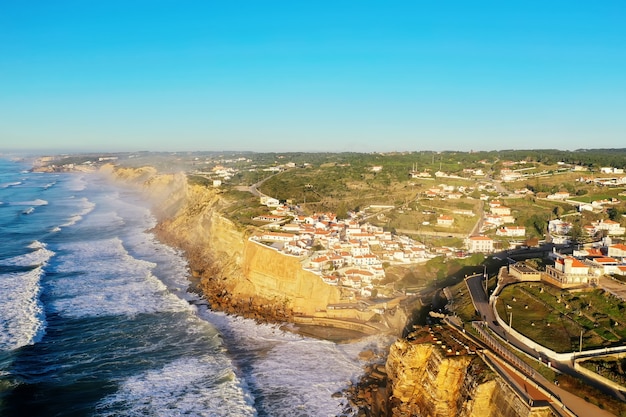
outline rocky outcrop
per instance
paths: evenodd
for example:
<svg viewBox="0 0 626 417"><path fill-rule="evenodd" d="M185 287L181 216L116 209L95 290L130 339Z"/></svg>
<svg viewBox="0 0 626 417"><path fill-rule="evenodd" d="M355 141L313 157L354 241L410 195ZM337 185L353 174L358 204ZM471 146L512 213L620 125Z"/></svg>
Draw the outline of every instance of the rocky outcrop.
<svg viewBox="0 0 626 417"><path fill-rule="evenodd" d="M501 377L491 371L478 355L450 355L437 344L412 342L401 338L391 346L385 365L371 368L358 386L352 389L351 396L354 408L360 410L358 415L377 416L465 417L546 417L554 415L548 408L531 408L517 396Z"/></svg>

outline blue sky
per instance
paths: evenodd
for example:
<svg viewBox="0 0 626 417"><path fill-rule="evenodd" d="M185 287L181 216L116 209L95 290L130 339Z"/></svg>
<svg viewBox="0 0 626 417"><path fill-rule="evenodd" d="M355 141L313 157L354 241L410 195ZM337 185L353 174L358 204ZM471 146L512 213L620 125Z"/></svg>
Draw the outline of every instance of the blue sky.
<svg viewBox="0 0 626 417"><path fill-rule="evenodd" d="M0 7L0 148L117 151L249 150L256 151L334 151L477 150L551 148L566 149L626 147L626 4L622 1L314 1L134 1L3 1Z"/></svg>

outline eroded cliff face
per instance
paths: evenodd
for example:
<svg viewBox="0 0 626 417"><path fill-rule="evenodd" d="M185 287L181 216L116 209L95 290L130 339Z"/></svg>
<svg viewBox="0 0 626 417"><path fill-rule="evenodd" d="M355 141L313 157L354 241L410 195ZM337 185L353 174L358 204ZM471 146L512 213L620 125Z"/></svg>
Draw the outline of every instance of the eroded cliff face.
<svg viewBox="0 0 626 417"><path fill-rule="evenodd" d="M103 170L123 182L137 186L153 203L154 211L159 220L155 232L161 240L185 251L194 275L200 278L200 287L214 309L221 310L263 320L277 321L290 320L294 314L311 315L317 311L325 309L327 304L339 301L340 295L338 288L325 284L317 275L302 269L298 258L282 255L273 249L249 240L250 230L239 228L232 222L221 215L221 209L228 203L217 189L188 184L184 174L159 174L152 168L132 169L107 167Z"/></svg>
<svg viewBox="0 0 626 417"><path fill-rule="evenodd" d="M499 376L491 372L477 355L447 356L439 346L427 343L415 344L403 339L391 346L386 365L388 390L390 394L388 412L388 416L399 416L412 415L424 417L543 417L552 415L551 411L544 409L530 409Z"/></svg>
<svg viewBox="0 0 626 417"><path fill-rule="evenodd" d="M283 303L296 314L313 315L319 310L325 310L328 304L337 303L340 299L340 294L336 287L325 284L320 277L309 271L304 270L297 257L282 255L272 249L251 241L246 241L244 250L243 275L254 285L255 295ZM236 292L244 294L239 288L235 288Z"/></svg>

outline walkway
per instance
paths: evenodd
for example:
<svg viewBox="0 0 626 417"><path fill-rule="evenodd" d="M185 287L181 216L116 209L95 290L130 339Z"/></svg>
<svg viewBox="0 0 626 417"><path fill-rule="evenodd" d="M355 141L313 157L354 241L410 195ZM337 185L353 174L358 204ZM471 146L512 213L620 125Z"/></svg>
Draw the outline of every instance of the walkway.
<svg viewBox="0 0 626 417"><path fill-rule="evenodd" d="M599 286L608 292L621 299L622 300L626 301L626 284L609 277L602 276L599 281Z"/></svg>

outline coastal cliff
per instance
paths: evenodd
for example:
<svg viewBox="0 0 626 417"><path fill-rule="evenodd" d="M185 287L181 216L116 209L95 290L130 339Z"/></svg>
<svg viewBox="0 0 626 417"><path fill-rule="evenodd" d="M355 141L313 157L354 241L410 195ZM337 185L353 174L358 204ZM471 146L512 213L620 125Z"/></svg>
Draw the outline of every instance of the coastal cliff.
<svg viewBox="0 0 626 417"><path fill-rule="evenodd" d="M401 338L391 346L385 365L370 370L366 377L367 381L361 384L351 396L361 415L392 417L409 416L432 417L546 417L555 415L547 408L531 408L518 397L511 388L476 355L449 355L438 345L430 343L416 343Z"/></svg>
<svg viewBox="0 0 626 417"><path fill-rule="evenodd" d="M240 227L222 215L221 210L230 203L218 189L188 184L185 174L159 174L152 168L124 168L108 166L101 169L119 181L139 187L153 203L153 210L159 221L153 232L164 242L185 252L194 276L199 279L199 287L214 309L266 321L294 321L294 316L312 316L326 309L327 305L340 301L339 288L325 284L318 275L303 269L297 257L284 255L271 248L248 239L253 230Z"/></svg>

